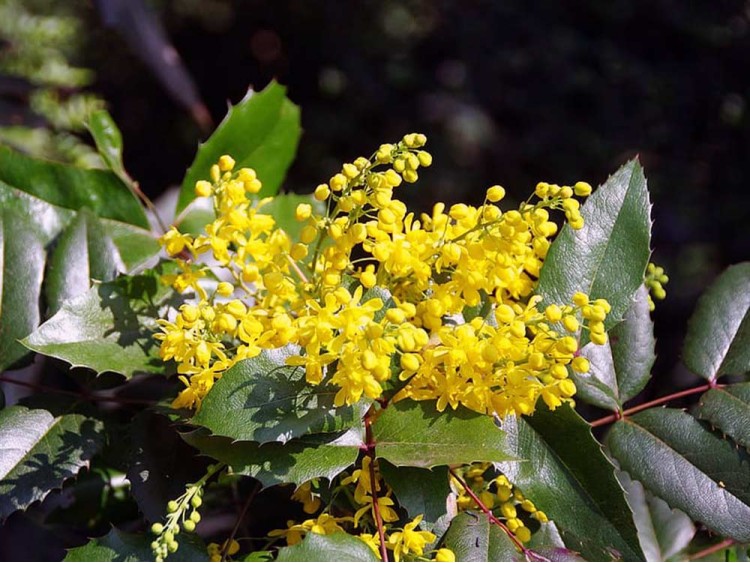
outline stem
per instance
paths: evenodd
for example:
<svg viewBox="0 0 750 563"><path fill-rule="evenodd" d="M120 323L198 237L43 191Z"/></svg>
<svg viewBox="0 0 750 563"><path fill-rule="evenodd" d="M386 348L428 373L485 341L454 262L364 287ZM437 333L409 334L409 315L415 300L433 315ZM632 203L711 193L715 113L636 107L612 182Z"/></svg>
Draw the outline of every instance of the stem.
<svg viewBox="0 0 750 563"><path fill-rule="evenodd" d="M622 418L652 407L660 405L679 398L704 392L710 389L718 387L720 388L724 385L717 385L714 381L706 384L696 387L674 393L665 396L633 407L625 410L620 413L615 413L593 421L590 424L592 428L601 426L612 423Z"/></svg>
<svg viewBox="0 0 750 563"><path fill-rule="evenodd" d="M505 524L494 515L491 510L486 507L478 497L471 489L465 481L451 468L450 473L459 483L464 489L465 491L477 505L483 513L484 512L492 523L500 527L508 536L517 548L523 553L524 557L528 559L531 550L527 549L516 537ZM534 555L535 559L538 555Z"/></svg>
<svg viewBox="0 0 750 563"><path fill-rule="evenodd" d="M14 385L25 387L38 391L50 392L79 398L83 400L98 402L110 402L124 404L144 405L149 406L155 404L157 401L142 399L134 399L122 397L105 397L94 395L84 392L70 391L40 384L22 381L4 375L0 375L0 381Z"/></svg>
<svg viewBox="0 0 750 563"><path fill-rule="evenodd" d="M372 485L372 495L373 509L378 533L381 558L383 562L389 562L386 545L385 534L382 518L379 507L377 492L377 483L375 471L375 451L374 453L375 444L372 434L371 423L372 405L365 416L366 442L367 449L366 454L370 459L369 469L370 473L370 481Z"/></svg>
<svg viewBox="0 0 750 563"><path fill-rule="evenodd" d="M247 499L240 513L233 529L230 535L224 543L221 553L221 561L226 561L227 550L228 551L251 504L260 489L261 483L257 482Z"/></svg>
<svg viewBox="0 0 750 563"><path fill-rule="evenodd" d="M139 183L134 180L125 172L125 176L128 182L127 183L133 194L137 196L153 214L163 234L166 233L168 229L166 225L160 216L153 202L140 188Z"/></svg>
<svg viewBox="0 0 750 563"><path fill-rule="evenodd" d="M687 559L687 561L692 561L700 559L712 554L716 552L727 548L735 544L735 540L728 538L714 545L704 549L691 555Z"/></svg>

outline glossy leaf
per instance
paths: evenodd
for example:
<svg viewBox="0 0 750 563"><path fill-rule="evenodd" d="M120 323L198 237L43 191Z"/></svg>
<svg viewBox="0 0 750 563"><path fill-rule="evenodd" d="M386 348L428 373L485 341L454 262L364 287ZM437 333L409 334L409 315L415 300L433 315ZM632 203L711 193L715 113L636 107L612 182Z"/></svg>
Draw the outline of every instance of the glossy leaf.
<svg viewBox="0 0 750 563"><path fill-rule="evenodd" d="M261 445L256 442L233 441L228 438L208 435L204 429L182 435L184 440L207 456L230 465L237 474L252 476L257 479L266 487L283 483L293 483L299 485L311 479L322 477L330 480L355 463L363 443L363 427L354 427L345 432L321 434L310 434L289 441L284 444L274 442Z"/></svg>
<svg viewBox="0 0 750 563"><path fill-rule="evenodd" d="M30 410L22 406L13 406L0 411L0 522L16 510L27 508L31 503L45 498L52 489L61 487L65 480L76 475L81 468L88 467L90 460L103 444L101 422L78 414L67 414L56 417L47 411L39 409Z"/></svg>
<svg viewBox="0 0 750 563"><path fill-rule="evenodd" d="M722 375L729 374L738 375L750 372L750 261L728 268L708 289L700 299L689 322L683 350L683 359L688 369L706 379L713 380Z"/></svg>
<svg viewBox="0 0 750 563"><path fill-rule="evenodd" d="M542 295L545 303L569 303L573 294L579 290L593 298L606 298L613 308L604 325L609 329L621 320L630 306L633 296L642 283L650 252L651 206L642 167L636 159L624 165L590 196L580 210L585 222L583 229L575 231L567 223L551 246L540 275L537 292Z"/></svg>
<svg viewBox="0 0 750 563"><path fill-rule="evenodd" d="M75 210L85 207L90 209L98 216L131 224L145 228L149 227L148 221L140 203L121 180L114 174L108 171L81 168L33 158L0 146L0 181L9 186L55 206Z"/></svg>
<svg viewBox="0 0 750 563"><path fill-rule="evenodd" d="M276 561L293 562L291 561L307 562L352 561L373 562L379 560L367 545L362 541L346 533L340 532L328 535L322 535L309 532L301 542L293 546L280 548Z"/></svg>
<svg viewBox="0 0 750 563"><path fill-rule="evenodd" d="M249 167L255 169L263 185L259 198L276 194L294 157L301 132L299 108L286 98L286 88L273 81L265 89L257 93L250 90L242 101L231 107L227 115L207 141L199 147L197 154L183 181L176 210L178 214L193 200L195 183L202 179L208 180L210 168L224 154L231 155L236 161L236 167Z"/></svg>
<svg viewBox="0 0 750 563"><path fill-rule="evenodd" d="M105 110L98 110L90 114L87 126L94 140L99 153L105 163L124 183L128 184L130 180L125 172L122 159L122 152L123 148L122 137L119 129L109 113Z"/></svg>
<svg viewBox="0 0 750 563"><path fill-rule="evenodd" d="M105 219L100 219L105 231L117 248L121 259L125 267L125 273L136 273L146 267L155 267L160 248L155 235L149 231L129 224Z"/></svg>
<svg viewBox="0 0 750 563"><path fill-rule="evenodd" d="M723 388L715 388L708 391L701 398L696 413L699 418L708 421L722 432L730 437L738 444L746 448L750 448L750 383L744 383L727 386Z"/></svg>
<svg viewBox="0 0 750 563"><path fill-rule="evenodd" d="M87 367L99 373L114 372L129 377L136 373L164 373L165 367L158 354L159 344L153 337L157 328L156 319L162 316L169 300L174 297L173 291L160 282L158 273L153 271L137 276L122 276L114 281L96 285L84 294L64 303L60 311L24 340L23 344L34 351L64 360L75 366Z"/></svg>
<svg viewBox="0 0 750 563"><path fill-rule="evenodd" d="M618 397L618 388L614 362L609 341L603 345L588 343L581 350L581 355L589 360L590 368L587 373L579 374L570 369L570 376L577 389L576 398L606 410L619 411L621 404Z"/></svg>
<svg viewBox="0 0 750 563"><path fill-rule="evenodd" d="M608 445L624 470L671 506L682 510L691 517L719 533L743 542L750 542L750 458L747 453L708 429L687 413L674 409L651 409L615 423L608 436Z"/></svg>
<svg viewBox="0 0 750 563"><path fill-rule="evenodd" d="M118 272L124 270L117 248L107 234L104 227L94 214L83 208L76 216L72 223L68 225L61 235L54 250L50 256L45 285L48 305L52 313L58 312L64 301L86 292L91 287L91 280L110 281L115 278Z"/></svg>
<svg viewBox="0 0 750 563"><path fill-rule="evenodd" d="M328 385L313 386L307 383L303 367L286 366L285 359L297 352L293 347L265 350L257 357L239 362L222 375L202 402L201 408L191 420L194 424L208 428L213 434L234 439L261 442L283 442L306 434L341 431L355 425L364 414L359 405L348 407L335 407L333 401L338 388Z"/></svg>
<svg viewBox="0 0 750 563"><path fill-rule="evenodd" d="M379 465L380 472L385 481L392 489L400 505L405 508L410 518L423 515L423 529L431 529L430 525L438 521L447 511L447 499L450 493L449 477L448 468L444 466L436 467L431 470L414 467L397 467L384 460L380 460Z"/></svg>
<svg viewBox="0 0 750 563"><path fill-rule="evenodd" d="M615 477L613 467L592 435L589 425L568 405L558 407L553 413L541 404L533 416L523 418L507 417L502 424L508 436L508 450L512 456L523 461L495 464L529 498L555 522L567 546L589 560L606 560L618 557L626 561L643 559L634 522L622 488Z"/></svg>
<svg viewBox="0 0 750 563"><path fill-rule="evenodd" d="M688 546L695 534L696 529L691 519L682 511L670 508L664 501L645 490L641 483L631 479L627 473L618 470L617 476L626 492L628 502L633 511L635 523L638 530L639 539L647 561L666 561L680 552Z"/></svg>
<svg viewBox="0 0 750 563"><path fill-rule="evenodd" d="M464 512L459 514L453 519L444 539L444 546L452 550L456 556L456 561L486 561L490 562L505 561L520 561L525 560L507 534L499 527L491 522L486 514L479 512Z"/></svg>
<svg viewBox="0 0 750 563"><path fill-rule="evenodd" d="M64 561L69 562L108 562L121 561L125 562L152 561L154 557L150 545L154 538L146 533L140 534L132 534L113 528L106 536L92 539L85 545L68 550ZM193 534L180 534L177 539L179 544L177 552L170 555L170 559L176 561L207 561L206 548L201 539Z"/></svg>
<svg viewBox="0 0 750 563"><path fill-rule="evenodd" d="M325 204L315 199L309 194L302 195L291 193L277 194L273 200L261 207L260 212L273 216L278 227L282 229L289 235L293 242L298 242L300 234L306 222L297 221L295 217L295 212L298 205L303 203L311 205L314 213L320 215L324 215L326 210Z"/></svg>
<svg viewBox="0 0 750 563"><path fill-rule="evenodd" d="M404 400L390 405L379 415L372 428L377 455L397 466L428 468L440 465L449 465L479 461L500 461L513 459L513 455L508 453L504 432L498 428L491 417L460 407L455 410L447 409L442 413L437 410L433 401L420 401Z"/></svg>

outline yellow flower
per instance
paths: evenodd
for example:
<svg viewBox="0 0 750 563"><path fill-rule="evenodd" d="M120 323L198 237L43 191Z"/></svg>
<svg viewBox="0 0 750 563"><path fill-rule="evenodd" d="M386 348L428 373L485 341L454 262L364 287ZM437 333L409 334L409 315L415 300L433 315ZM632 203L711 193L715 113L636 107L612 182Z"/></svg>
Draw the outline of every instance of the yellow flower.
<svg viewBox="0 0 750 563"><path fill-rule="evenodd" d="M409 523L405 525L402 531L389 534L386 544L388 548L393 551L395 561L401 561L403 556L411 554L418 556L423 555L425 546L429 543L433 542L436 538L435 534L425 531L414 531L424 517L420 514Z"/></svg>

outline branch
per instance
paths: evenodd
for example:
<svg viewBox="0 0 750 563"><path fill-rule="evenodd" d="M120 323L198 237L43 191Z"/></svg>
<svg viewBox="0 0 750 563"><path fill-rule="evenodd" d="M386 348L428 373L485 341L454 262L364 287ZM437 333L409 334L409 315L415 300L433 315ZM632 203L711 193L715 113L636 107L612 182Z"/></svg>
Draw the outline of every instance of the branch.
<svg viewBox="0 0 750 563"><path fill-rule="evenodd" d="M615 422L622 418L652 407L664 404L670 401L687 396L704 392L714 388L720 388L724 386L711 382L706 384L696 387L674 393L665 396L633 407L617 413L612 414L593 421L590 424L592 428L601 426Z"/></svg>
<svg viewBox="0 0 750 563"><path fill-rule="evenodd" d="M691 555L687 557L687 561L693 561L701 559L705 557L714 553L730 547L736 543L734 539L728 538L714 545L704 549Z"/></svg>
<svg viewBox="0 0 750 563"><path fill-rule="evenodd" d="M372 405L367 412L364 419L366 432L366 454L370 459L369 469L370 473L370 480L372 487L372 498L373 508L378 534L381 558L384 563L389 561L386 547L385 534L382 518L379 507L377 492L377 483L375 471L375 443L372 434L371 423Z"/></svg>

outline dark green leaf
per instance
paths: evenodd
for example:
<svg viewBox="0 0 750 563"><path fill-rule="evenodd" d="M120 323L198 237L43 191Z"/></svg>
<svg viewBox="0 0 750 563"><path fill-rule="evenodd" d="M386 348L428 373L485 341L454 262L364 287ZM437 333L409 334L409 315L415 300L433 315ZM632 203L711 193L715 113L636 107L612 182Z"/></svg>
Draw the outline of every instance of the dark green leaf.
<svg viewBox="0 0 750 563"><path fill-rule="evenodd" d="M603 345L588 343L581 349L581 354L589 360L590 368L588 373L580 374L570 370L570 376L577 387L576 398L588 403L607 410L616 411L620 410L620 403L618 399L618 389L614 363L609 341Z"/></svg>
<svg viewBox="0 0 750 563"><path fill-rule="evenodd" d="M617 382L619 401L621 405L636 396L644 387L650 378L651 372L655 359L655 341L652 322L648 305L648 292L645 286L641 286L636 293L635 298L628 309L622 322L611 329L609 336Z"/></svg>
<svg viewBox="0 0 750 563"><path fill-rule="evenodd" d="M121 133L109 113L105 110L97 110L90 115L87 125L90 132L94 140L98 151L107 166L119 177L127 184L129 180L125 172L122 160L122 152L123 146Z"/></svg>
<svg viewBox="0 0 750 563"><path fill-rule="evenodd" d="M643 488L642 484L631 479L627 473L618 470L617 476L625 490L629 505L632 509L641 544L647 561L666 561L680 552L687 547L695 534L696 529L691 519L682 511L670 508L666 503Z"/></svg>
<svg viewBox="0 0 750 563"><path fill-rule="evenodd" d="M137 415L130 426L132 435L133 449L130 456L127 477L131 485L131 492L145 518L152 523L163 519L168 502L180 496L185 490L186 483L197 481L205 472L205 463L193 463L194 451L180 437L167 418L148 411L143 411Z"/></svg>
<svg viewBox="0 0 750 563"><path fill-rule="evenodd" d="M379 465L380 472L386 482L392 489L400 505L406 509L411 518L423 515L422 529L432 530L431 524L437 522L447 511L446 501L450 493L449 477L448 468L444 466L436 467L431 470L414 467L397 467L384 460L380 460Z"/></svg>
<svg viewBox="0 0 750 563"><path fill-rule="evenodd" d="M311 479L322 477L330 480L347 468L354 464L363 445L363 429L357 426L345 432L310 435L288 441L284 444L276 442L261 445L256 442L234 442L228 438L207 435L206 431L200 430L182 435L186 442L199 450L204 454L231 466L236 473L257 478L265 487L283 483L293 483L299 485Z"/></svg>
<svg viewBox="0 0 750 563"><path fill-rule="evenodd" d="M458 515L453 519L444 539L444 546L452 550L456 556L456 561L521 561L525 560L507 534L495 524L491 523L487 515L483 513L465 512Z"/></svg>
<svg viewBox="0 0 750 563"><path fill-rule="evenodd" d="M750 383L744 383L727 386L723 388L715 388L710 390L701 397L697 411L698 417L709 422L740 445L746 448L750 448Z"/></svg>
<svg viewBox="0 0 750 563"><path fill-rule="evenodd" d="M229 437L235 440L248 440L262 443L275 441L284 442L301 435L324 432L336 432L350 427L362 417L363 413L359 404L352 407L334 407L333 400L338 389L328 385L312 386L305 381L304 369L285 365L286 358L297 352L291 347L281 349L265 350L256 358L241 361L222 375L202 402L201 408L192 419L193 423L208 428L216 435Z"/></svg>
<svg viewBox="0 0 750 563"><path fill-rule="evenodd" d="M369 562L378 561L375 555L365 543L357 538L345 533L340 532L328 535L322 535L314 533L308 533L302 542L290 547L280 548L276 561L283 561L287 562L298 561L320 562L335 561L358 561Z"/></svg>
<svg viewBox="0 0 750 563"><path fill-rule="evenodd" d="M56 417L44 410L31 410L21 406L13 406L0 411L0 520L4 519L14 511L28 507L33 502L44 498L52 489L60 487L65 480L77 474L82 467L87 467L91 458L102 446L102 425L99 421L76 414L68 414Z"/></svg>
<svg viewBox="0 0 750 563"><path fill-rule="evenodd" d="M462 407L455 410L437 411L434 401L422 401L402 400L385 408L372 426L377 455L397 466L428 468L440 465L449 465L479 461L502 461L514 458L509 454L504 433L494 422L492 417L474 412Z"/></svg>
<svg viewBox="0 0 750 563"><path fill-rule="evenodd" d="M122 276L114 281L96 285L84 294L64 303L60 311L23 341L24 345L37 352L64 360L75 366L89 367L99 373L110 371L130 377L135 373L163 373L164 365L158 354L159 344L153 337L157 328L156 319L161 317L168 300L174 296L173 291L161 283L155 270L138 276Z"/></svg>
<svg viewBox="0 0 750 563"><path fill-rule="evenodd" d="M569 303L574 293L580 291L594 298L606 298L613 308L604 325L609 329L621 320L630 306L634 293L643 283L645 270L650 254L650 236L651 226L649 197L641 165L636 159L623 166L592 194L580 209L585 222L583 229L575 231L566 224L550 248L541 272L537 292L544 297L544 303Z"/></svg>
<svg viewBox="0 0 750 563"><path fill-rule="evenodd" d="M210 167L224 154L231 155L236 161L236 167L254 168L263 184L259 197L273 195L277 192L294 157L301 132L299 108L286 98L286 88L272 81L263 91L255 93L251 89L242 101L230 109L228 114L208 140L199 147L197 154L183 181L176 210L178 214L194 199L194 187L198 180L209 179Z"/></svg>
<svg viewBox="0 0 750 563"><path fill-rule="evenodd" d="M568 405L564 405L551 412L541 404L533 416L523 418L507 417L502 425L508 436L509 454L524 461L495 464L516 486L556 523L567 547L581 553L585 559L606 560L619 557L625 560L642 560L644 556L639 545L636 528L622 489L615 477L613 467L592 435L589 425Z"/></svg>
<svg viewBox="0 0 750 563"><path fill-rule="evenodd" d="M683 357L685 364L692 372L709 380L714 380L720 376L727 374L740 375L750 371L750 263L745 262L728 268L708 289L701 298L689 322L683 350Z"/></svg>
<svg viewBox="0 0 750 563"><path fill-rule="evenodd" d="M108 171L78 168L68 165L35 159L0 146L0 182L55 206L76 210L87 207L98 216L148 228L149 224L144 211L137 199L116 175Z"/></svg>
<svg viewBox="0 0 750 563"><path fill-rule="evenodd" d="M91 540L86 545L69 550L64 561L69 562L81 562L86 561L105 562L122 561L127 562L150 561L154 559L150 544L154 538L146 534L130 534L114 528L105 536ZM179 561L209 561L205 546L200 538L194 535L185 535L181 534L177 537L179 548L176 553L170 556L170 560Z"/></svg>
<svg viewBox="0 0 750 563"><path fill-rule="evenodd" d="M729 441L708 430L689 414L673 409L651 409L615 423L608 436L609 447L623 469L671 506L682 510L694 519L722 534L743 542L750 542L750 459L745 451L737 448Z"/></svg>
<svg viewBox="0 0 750 563"><path fill-rule="evenodd" d="M49 308L53 314L59 310L63 302L84 293L90 288L91 280L104 281L111 281L122 268L118 250L107 234L103 226L96 216L86 209L82 209L63 232L49 260L46 282L46 295Z"/></svg>
<svg viewBox="0 0 750 563"><path fill-rule="evenodd" d="M18 341L33 331L40 322L40 300L45 258L44 242L37 233L26 227L26 218L9 208L1 208L0 213L0 312L0 371L10 367L28 354L28 350Z"/></svg>

